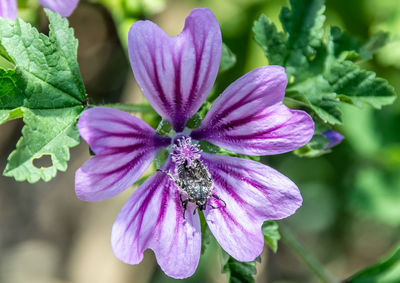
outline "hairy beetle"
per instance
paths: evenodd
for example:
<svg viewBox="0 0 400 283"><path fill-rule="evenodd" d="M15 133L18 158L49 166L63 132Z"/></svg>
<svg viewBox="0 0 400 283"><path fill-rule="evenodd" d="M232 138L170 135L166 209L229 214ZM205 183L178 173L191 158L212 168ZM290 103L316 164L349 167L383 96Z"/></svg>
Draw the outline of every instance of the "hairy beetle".
<svg viewBox="0 0 400 283"><path fill-rule="evenodd" d="M201 211L205 209L207 204L214 209L219 207L215 207L208 203L208 198L213 197L223 202L226 208L226 203L218 196L212 193L213 185L214 185L209 172L205 165L198 159L194 160L193 159L190 167L186 161L181 163L177 165L177 171L178 178L176 178L171 172L158 169L158 171L162 172L170 177L174 182L178 188L180 192L187 196L187 199L183 200L182 198L182 194L180 194L180 200L182 205L184 209L183 213L184 219L188 202L195 203ZM196 210L192 213L195 214Z"/></svg>

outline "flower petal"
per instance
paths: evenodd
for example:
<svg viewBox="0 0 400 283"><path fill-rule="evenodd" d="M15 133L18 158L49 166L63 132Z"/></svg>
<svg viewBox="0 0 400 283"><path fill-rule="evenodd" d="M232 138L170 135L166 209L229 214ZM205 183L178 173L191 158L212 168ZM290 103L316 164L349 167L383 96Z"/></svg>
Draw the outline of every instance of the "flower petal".
<svg viewBox="0 0 400 283"><path fill-rule="evenodd" d="M213 13L208 9L194 9L187 18L182 32L177 37L170 37L151 21L139 21L132 25L129 34L129 55L134 75L146 98L157 112L166 120L172 124L177 132L183 131L186 121L195 114L205 100L213 85L219 68L222 46L222 40L219 25Z"/></svg>
<svg viewBox="0 0 400 283"><path fill-rule="evenodd" d="M17 0L0 0L0 17L7 18L14 20L17 16Z"/></svg>
<svg viewBox="0 0 400 283"><path fill-rule="evenodd" d="M218 114L213 113L205 119L203 124L191 134L192 138L197 140L204 139L214 144L237 153L251 155L267 155L278 154L294 150L306 144L312 138L314 131L314 123L312 119L306 112L298 110L291 110L281 103L278 103L258 111L254 108L254 112L251 106L244 111L239 110L234 112L224 119L218 119Z"/></svg>
<svg viewBox="0 0 400 283"><path fill-rule="evenodd" d="M117 258L128 264L137 264L141 262L143 258L143 252L148 248L152 249L155 253L157 261L161 268L168 276L176 278L185 278L191 276L195 271L199 261L201 248L201 235L200 222L198 214L193 215L194 204L189 203L185 218L183 218L183 208L179 198L179 192L175 184L164 173L157 172L143 184L138 189L127 202L118 216L113 226L111 239L113 251Z"/></svg>
<svg viewBox="0 0 400 283"><path fill-rule="evenodd" d="M226 204L225 208L222 201L213 198L209 199L210 204L219 208L213 209L207 207L204 213L210 229L222 248L238 261L251 261L261 254L264 244L264 237L261 230L263 222L270 219L282 219L292 214L301 206L302 200L299 190L293 182L272 168L257 162L246 159L203 153L203 159L211 174L214 182L214 188L213 193L219 196Z"/></svg>
<svg viewBox="0 0 400 283"><path fill-rule="evenodd" d="M328 130L323 133L323 135L329 140L329 144L325 147L325 149L329 149L341 143L344 138L344 136L338 132L334 130Z"/></svg>
<svg viewBox="0 0 400 283"><path fill-rule="evenodd" d="M80 0L38 0L41 5L45 8L47 8L55 12L59 13L62 17L66 17L70 16L75 9L79 1Z"/></svg>
<svg viewBox="0 0 400 283"><path fill-rule="evenodd" d="M150 126L140 119L122 111L114 109L97 107L88 110L83 113L78 123L78 127L81 135L87 142L96 155L89 160L76 172L75 183L75 188L77 196L81 199L87 201L100 201L114 196L126 189L136 181L141 176L151 163L160 149L170 144L170 138L163 137L157 134Z"/></svg>

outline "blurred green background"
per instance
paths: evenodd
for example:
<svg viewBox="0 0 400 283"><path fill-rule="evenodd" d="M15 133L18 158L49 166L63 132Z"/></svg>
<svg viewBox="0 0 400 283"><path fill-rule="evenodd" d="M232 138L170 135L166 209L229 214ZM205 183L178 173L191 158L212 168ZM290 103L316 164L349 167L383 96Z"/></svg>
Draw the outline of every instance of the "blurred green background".
<svg viewBox="0 0 400 283"><path fill-rule="evenodd" d="M343 107L343 126L338 129L346 139L329 154L313 159L300 158L291 154L264 157L262 161L285 174L297 184L304 198L303 205L295 215L284 221L301 243L338 279L345 279L359 270L378 261L395 247L400 237L400 102L398 99L394 104L379 111L366 108L360 109L350 106ZM151 251L147 251L141 265L130 266L118 261L112 254L110 243L111 226L123 204L135 189L131 188L116 198L98 203L85 203L77 199L74 192L74 173L89 157L87 146L83 142L79 147L72 149L69 169L50 182L31 185L0 176L0 283L58 283L82 283L175 282L160 270ZM91 102L98 103L124 102L129 103L142 103L144 99L134 80L126 54L127 30L136 19L151 19L173 36L179 33L190 10L197 7L208 7L214 12L221 26L224 41L237 56L237 64L218 78L218 89L222 90L234 80L250 70L269 63L255 42L251 30L254 21L263 12L279 25L278 18L280 7L289 5L286 1L270 0L98 0L82 1L70 19L80 43L79 58L82 73ZM389 80L398 93L400 89L400 6L398 0L326 0L326 25L335 25L362 39L366 39L378 30L390 31L390 41L364 68L375 71L377 75ZM281 241L276 255L267 246L257 267L256 282L318 282L317 278L288 246ZM195 275L180 282L226 282L226 275L220 272L220 249L214 241L208 248ZM11 121L1 127L0 152L0 169L4 168L8 154L12 151L20 135L23 121ZM20 1L20 16L46 31L47 22L36 0ZM400 268L397 279L381 282L400 282Z"/></svg>

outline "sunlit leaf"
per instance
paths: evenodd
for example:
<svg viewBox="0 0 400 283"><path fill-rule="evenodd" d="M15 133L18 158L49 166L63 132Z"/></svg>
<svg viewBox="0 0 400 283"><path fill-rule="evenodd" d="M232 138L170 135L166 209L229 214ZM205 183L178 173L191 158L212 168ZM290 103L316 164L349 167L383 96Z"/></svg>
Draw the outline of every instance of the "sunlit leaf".
<svg viewBox="0 0 400 283"><path fill-rule="evenodd" d="M65 171L69 157L69 148L75 146L79 143L79 134L76 124L86 102L86 96L77 61L77 49L78 43L73 31L68 25L68 21L62 18L56 13L46 10L50 23L50 31L48 37L40 33L30 25L19 19L14 22L7 19L0 19L0 33L2 50L3 57L11 60L10 62L15 63L14 69L0 70L0 76L3 83L0 89L0 120L4 121L23 116L25 125L22 131L23 136L18 143L15 151L11 153L4 174L13 177L19 181L27 180L32 183L41 180L48 181L55 176L58 170ZM52 161L49 167L37 168L33 162L45 155L50 156Z"/></svg>

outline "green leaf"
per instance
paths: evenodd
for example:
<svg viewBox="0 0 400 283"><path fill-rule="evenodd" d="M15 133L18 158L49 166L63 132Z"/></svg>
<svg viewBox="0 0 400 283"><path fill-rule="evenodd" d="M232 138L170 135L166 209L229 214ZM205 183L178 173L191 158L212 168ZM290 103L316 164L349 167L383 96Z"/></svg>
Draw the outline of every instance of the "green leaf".
<svg viewBox="0 0 400 283"><path fill-rule="evenodd" d="M329 140L327 138L320 134L315 134L309 143L308 143L304 146L299 148L294 151L295 154L302 157L317 157L330 152L330 150L325 149L328 144L329 144Z"/></svg>
<svg viewBox="0 0 400 283"><path fill-rule="evenodd" d="M325 9L324 0L290 0L291 11L287 7L283 7L281 11L280 18L284 31L288 33L287 51L287 55L285 59L285 63L289 79L292 75L296 75L296 80L301 80L307 77L309 61L310 61L314 58L316 51L321 45L324 32L323 25L325 18L323 13Z"/></svg>
<svg viewBox="0 0 400 283"><path fill-rule="evenodd" d="M164 148L160 150L156 156L155 160L154 161L155 168L158 169L162 167L162 166L167 160L169 156L169 153L167 149L165 148Z"/></svg>
<svg viewBox="0 0 400 283"><path fill-rule="evenodd" d="M220 64L219 73L222 73L232 68L236 63L236 57L235 55L229 48L225 43L223 43L222 48L221 62Z"/></svg>
<svg viewBox="0 0 400 283"><path fill-rule="evenodd" d="M50 32L49 37L39 33L35 28L19 19L14 22L4 19L0 19L0 33L1 43L16 65L17 81L17 85L20 90L26 97L24 106L33 109L49 109L71 107L82 105L86 98L81 77L79 73L76 54L77 46L77 41L74 36L72 29L67 27L69 21L61 18L58 14L46 11L49 16L50 21ZM74 51L74 55L70 54ZM67 31L62 30L67 28Z"/></svg>
<svg viewBox="0 0 400 283"><path fill-rule="evenodd" d="M364 42L358 38L355 37L344 31L342 31L337 27L331 27L330 34L332 39L334 50L334 54L337 58L341 57L353 61L360 58L367 60L372 59L373 54L381 48L385 46L389 38L389 34L385 32L378 32L371 37L367 42Z"/></svg>
<svg viewBox="0 0 400 283"><path fill-rule="evenodd" d="M306 104L315 112L320 119L326 123L333 125L341 124L341 111L339 107L340 103L345 103L352 104L357 106L368 105L378 109L385 105L391 104L396 98L396 94L394 88L385 80L381 78L377 78L374 72L363 70L353 62L347 61L332 61L323 74L311 77L299 83L289 86L287 90L287 96Z"/></svg>
<svg viewBox="0 0 400 283"><path fill-rule="evenodd" d="M162 119L158 125L156 131L158 133L165 136L168 136L173 129L172 130L172 125L168 122L166 120Z"/></svg>
<svg viewBox="0 0 400 283"><path fill-rule="evenodd" d="M371 59L374 52L386 44L388 37L388 33L380 32L371 37L366 43L335 27L331 28L329 33L325 32L323 27L325 19L324 13L325 7L324 0L290 0L290 8L285 7L281 9L280 19L284 32L279 32L275 25L265 16L261 15L258 20L254 22L253 29L255 40L263 49L270 63L284 66L289 80L284 101L288 106L307 110L313 117L315 122L324 125L327 130L342 123L342 104L352 104L357 106L368 105L378 109L385 105L392 104L396 97L394 89L386 80L376 77L374 72L363 70L353 62L360 59ZM329 142L321 133L315 132L313 139L306 145L294 152L298 155L302 156L315 157L331 151L325 148Z"/></svg>
<svg viewBox="0 0 400 283"><path fill-rule="evenodd" d="M398 245L392 254L378 263L359 272L354 275L348 279L343 282L350 283L367 283L371 282L388 283L394 283L399 282L400 266L400 245Z"/></svg>
<svg viewBox="0 0 400 283"><path fill-rule="evenodd" d="M340 102L339 98L337 96L333 91L331 86L327 80L321 75L312 77L300 83L293 85L287 89L287 93L288 97L295 99L304 103L310 107L324 123L328 123L332 125L341 124L341 112L338 107Z"/></svg>
<svg viewBox="0 0 400 283"><path fill-rule="evenodd" d="M229 256L226 252L222 252L222 273L228 273L228 283L254 283L255 281L253 276L257 273L256 266L256 261L248 262L240 262Z"/></svg>
<svg viewBox="0 0 400 283"><path fill-rule="evenodd" d="M57 170L66 171L69 155L69 148L75 146L79 143L79 133L76 126L77 121L86 103L86 96L77 61L77 48L78 44L73 31L68 25L68 21L56 13L46 10L50 23L48 37L39 33L35 28L18 18L14 22L7 19L0 19L0 36L1 42L0 55L8 60L13 68L5 70L0 68L0 122L24 116L25 125L22 131L23 137L19 140L16 150L11 153L4 174L13 177L19 181L27 180L32 183L41 180L48 181L56 175ZM44 155L50 155L52 162L51 166L44 168L35 167L34 160L39 159Z"/></svg>
<svg viewBox="0 0 400 283"><path fill-rule="evenodd" d="M275 253L277 252L278 246L278 242L281 238L279 231L279 227L277 223L273 220L269 220L269 221L264 222L262 226L262 231L264 235L265 241L270 247L273 251Z"/></svg>
<svg viewBox="0 0 400 283"><path fill-rule="evenodd" d="M382 106L392 104L396 98L396 94L394 88L385 80L381 78L377 78L374 72L363 70L353 62L347 61L340 62L336 61L326 72L324 76L331 86L333 91L338 94L341 101L346 103L353 104L357 106L361 106L365 104L369 105L379 110Z"/></svg>
<svg viewBox="0 0 400 283"><path fill-rule="evenodd" d="M310 142L294 151L295 154L302 157L317 157L327 153L331 152L331 150L326 148L329 144L330 140L324 136L324 133L331 128L318 118L314 118L315 130L314 135Z"/></svg>
<svg viewBox="0 0 400 283"><path fill-rule="evenodd" d="M345 59L352 60L356 60L360 58L359 54L363 44L361 40L355 37L344 31L342 31L337 27L331 27L330 31L330 35L332 42L332 49L333 55L338 59L341 55Z"/></svg>
<svg viewBox="0 0 400 283"><path fill-rule="evenodd" d="M134 185L138 187L144 183L151 175L148 175L144 176L138 179L134 184Z"/></svg>
<svg viewBox="0 0 400 283"><path fill-rule="evenodd" d="M23 107L25 125L22 131L23 136L18 142L16 150L9 155L9 160L4 172L4 176L12 176L18 181L22 181L26 180L31 183L37 182L41 179L47 181L55 177L57 170L65 171L67 167L67 162L70 157L68 148L78 145L80 140L78 131L76 125L77 120L82 110L82 106L70 107L72 108L57 109L31 110ZM52 159L52 167L38 168L33 163L34 159L38 159L44 155L50 155Z"/></svg>
<svg viewBox="0 0 400 283"><path fill-rule="evenodd" d="M267 57L270 64L277 65L284 65L286 54L287 53L286 46L286 37L282 32L278 32L275 24L270 21L263 13L254 23L253 26L254 40L260 45L264 51Z"/></svg>

